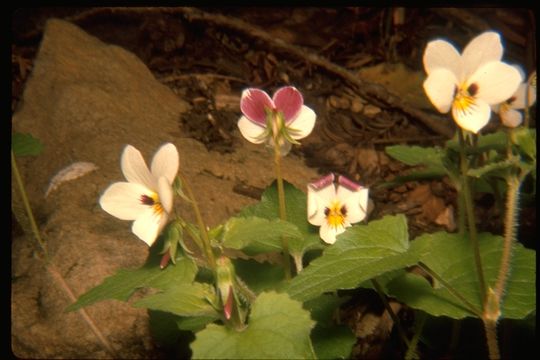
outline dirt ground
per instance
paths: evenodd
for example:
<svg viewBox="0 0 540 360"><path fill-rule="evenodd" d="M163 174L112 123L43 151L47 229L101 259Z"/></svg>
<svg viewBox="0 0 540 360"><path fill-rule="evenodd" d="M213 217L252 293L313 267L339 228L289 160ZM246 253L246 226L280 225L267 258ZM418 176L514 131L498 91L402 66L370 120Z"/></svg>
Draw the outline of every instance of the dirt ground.
<svg viewBox="0 0 540 360"><path fill-rule="evenodd" d="M128 224L108 216L96 204L100 194L110 182L121 180L118 157L126 142L140 148L147 161L162 142L172 141L179 149L187 178L191 180L209 226L218 224L256 200L273 178L268 151L243 140L237 129L240 93L249 86L272 91L283 85L295 85L304 95L305 103L318 113L315 131L293 150L284 163L285 178L300 188L320 175L333 171L347 176L370 188L371 219L401 212L408 216L411 236L440 229L455 230L456 193L444 179L415 182L390 188L380 186L408 169L385 154L384 147L395 143L425 146L441 145L453 132L454 124L434 111L423 91L422 53L426 43L436 37L452 39L460 49L479 32L492 28L500 31L505 44L505 58L531 71L535 63L535 14L532 10L504 8L460 9L374 8L227 8L194 9L124 8L38 8L17 10L12 17L12 106L14 131L29 132L45 144L44 152L35 158L21 158L19 164L36 216L55 267L77 296L120 268L140 266L148 250L130 234ZM12 214L11 343L13 354L23 358L109 358L79 315L61 313L70 302L56 281L56 274L44 270L39 248ZM160 358L166 356L150 335L147 312L116 301L94 306L89 311L120 358ZM343 319L359 337L352 358L400 357L385 344L391 335L391 320L377 299L362 292L343 312ZM57 172L75 161L92 161L99 169L79 179L67 182L46 198L43 191ZM500 233L502 222L491 197L481 197L477 207L481 230ZM524 203L521 215L520 239L526 246L535 247L536 205ZM391 303L406 325L412 312L396 302ZM486 131L495 129L500 121L495 115ZM46 22L54 18L66 20L68 24Z"/></svg>

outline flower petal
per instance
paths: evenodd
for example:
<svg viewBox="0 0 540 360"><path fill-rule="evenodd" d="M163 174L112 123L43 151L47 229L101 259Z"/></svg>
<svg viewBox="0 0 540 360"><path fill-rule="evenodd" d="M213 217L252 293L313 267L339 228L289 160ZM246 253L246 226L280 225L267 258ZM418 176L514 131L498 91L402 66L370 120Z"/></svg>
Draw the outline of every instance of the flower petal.
<svg viewBox="0 0 540 360"><path fill-rule="evenodd" d="M320 228L319 233L320 236L323 241L329 244L334 244L336 240L336 236L345 232L345 228L348 226L343 226L335 227L331 226L326 222L324 222Z"/></svg>
<svg viewBox="0 0 540 360"><path fill-rule="evenodd" d="M498 62L501 60L503 53L503 48L501 43L499 34L495 32L484 32L470 41L463 51L462 56L462 61L464 69L464 78L471 76L474 72L485 64L491 62Z"/></svg>
<svg viewBox="0 0 540 360"><path fill-rule="evenodd" d="M171 212L173 204L173 191L171 185L166 177L163 176L158 179L158 193L160 202L166 212L169 213Z"/></svg>
<svg viewBox="0 0 540 360"><path fill-rule="evenodd" d="M258 125L251 121L245 116L242 116L239 120L237 125L243 137L252 143L257 144L263 143L266 139L262 136L266 130L266 128L260 125Z"/></svg>
<svg viewBox="0 0 540 360"><path fill-rule="evenodd" d="M179 162L179 155L176 147L171 143L167 143L160 147L154 156L152 162L151 167L151 171L152 175L156 178L163 176L168 180L169 184L172 184L178 172Z"/></svg>
<svg viewBox="0 0 540 360"><path fill-rule="evenodd" d="M149 196L153 195L152 191L142 185L137 183L117 182L108 187L100 198L99 202L104 211L122 220L134 220L144 212L149 206L142 203L140 199L143 194Z"/></svg>
<svg viewBox="0 0 540 360"><path fill-rule="evenodd" d="M454 46L448 42L443 40L436 40L428 43L425 50L423 58L423 62L425 70L428 75L433 71L440 68L446 69L450 71L458 78L461 76L461 56Z"/></svg>
<svg viewBox="0 0 540 360"><path fill-rule="evenodd" d="M302 109L303 101L303 96L296 88L291 86L281 88L276 91L273 97L273 101L277 110L282 112L284 117L285 123L288 124L296 118L299 114Z"/></svg>
<svg viewBox="0 0 540 360"><path fill-rule="evenodd" d="M527 106L532 106L536 101L536 89L530 85L529 87L527 83L523 83L519 85L519 86L513 97L516 98L511 101L510 106L515 109L523 109ZM528 102L529 103L525 104L525 95L528 88Z"/></svg>
<svg viewBox="0 0 540 360"><path fill-rule="evenodd" d="M491 109L489 105L485 102L479 99L475 99L474 103L466 108L465 110L461 111L455 106L452 107L452 114L454 119L459 126L463 129L476 133L486 125L489 121L491 113Z"/></svg>
<svg viewBox="0 0 540 360"><path fill-rule="evenodd" d="M130 145L127 145L124 150L121 157L121 168L124 175L129 182L143 185L150 189L156 189L157 184L155 179L150 172L139 150Z"/></svg>
<svg viewBox="0 0 540 360"><path fill-rule="evenodd" d="M167 216L165 212L160 213L156 213L153 207L147 207L143 213L136 219L132 226L132 232L149 246L153 244L157 238L159 234L165 225L167 220Z"/></svg>
<svg viewBox="0 0 540 360"><path fill-rule="evenodd" d="M522 121L522 115L520 111L514 109L508 108L505 110L500 112L500 114L501 122L506 126L512 128L514 128L520 125Z"/></svg>
<svg viewBox="0 0 540 360"><path fill-rule="evenodd" d="M289 124L290 130L290 135L293 139L298 140L307 137L311 133L313 129L315 124L316 116L315 112L310 108L304 105L303 105L301 110L297 117Z"/></svg>
<svg viewBox="0 0 540 360"><path fill-rule="evenodd" d="M369 190L366 188L362 188L360 191L352 192L348 195L344 195L343 193L350 190L340 186L338 189L338 198L341 196L345 198L342 201L345 206L347 210L347 219L351 224L359 222L365 219L367 213L368 199L368 194Z"/></svg>
<svg viewBox="0 0 540 360"><path fill-rule="evenodd" d="M424 89L429 99L439 112L446 113L450 110L454 96L454 94L457 84L457 79L454 73L447 69L439 68L431 72L423 84Z"/></svg>
<svg viewBox="0 0 540 360"><path fill-rule="evenodd" d="M514 67L501 62L490 62L480 67L468 80L468 84L476 84L478 89L475 97L481 99L491 105L502 102L510 98L516 91L519 85L523 80L518 70Z"/></svg>
<svg viewBox="0 0 540 360"><path fill-rule="evenodd" d="M336 199L336 192L335 187L333 183L330 183L323 187L318 188L312 184L308 185L308 202L307 206L308 210L308 221L312 224L317 226L321 226L322 224L326 223L325 219L326 217L324 213L326 207L329 207L332 202Z"/></svg>
<svg viewBox="0 0 540 360"><path fill-rule="evenodd" d="M266 126L266 114L265 109L274 109L274 104L272 100L267 93L263 91L258 89L251 88L243 91L241 96L240 107L243 114L250 120L262 126Z"/></svg>

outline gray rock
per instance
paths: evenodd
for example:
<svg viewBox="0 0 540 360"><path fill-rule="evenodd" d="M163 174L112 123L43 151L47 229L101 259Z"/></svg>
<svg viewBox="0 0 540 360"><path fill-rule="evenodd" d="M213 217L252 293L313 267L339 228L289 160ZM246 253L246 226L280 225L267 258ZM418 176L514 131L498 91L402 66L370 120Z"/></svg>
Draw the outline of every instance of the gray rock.
<svg viewBox="0 0 540 360"><path fill-rule="evenodd" d="M130 144L139 149L148 162L161 143L172 141L180 152L180 169L191 184L207 226L215 226L256 200L233 192L233 187L240 183L264 189L274 179L273 155L262 146L250 144L237 136L235 151L227 154L210 152L198 141L183 137L178 125L182 116L189 116L189 106L166 87L158 82L144 64L134 55L119 47L105 44L72 24L59 20L50 20L47 24L32 74L25 87L22 105L13 118L13 130L30 133L44 143L45 149L38 157L20 157L18 161L31 203L36 215L53 264L77 297L100 283L121 268L138 268L143 264L149 248L130 232L131 222L118 220L104 212L97 203L100 195L112 182L124 180L120 167L120 155L125 145ZM64 313L65 309L71 302L57 280L47 271L43 261L38 258L38 246L30 236L19 236L12 241L12 349L21 358L111 358L79 313ZM89 305L86 310L115 350L117 358L151 358L159 355L150 335L146 310L133 308L129 303L112 300ZM303 190L308 182L318 178L316 171L305 166L302 159L290 154L283 161L282 171L286 179ZM52 177L67 166L78 161L92 162L98 169L78 178L63 183L45 199L45 193ZM188 204L177 201L176 206L179 213L194 222L192 211Z"/></svg>
<svg viewBox="0 0 540 360"><path fill-rule="evenodd" d="M53 263L77 297L120 268L135 268L144 263L148 250L147 245L130 235L128 222L121 222L103 212L97 203L101 192L112 182L123 180L119 164L120 153L128 142L137 147L149 158L161 143L173 140L180 116L188 110L188 105L160 83L136 56L119 47L105 44L72 24L59 20L50 20L47 24L31 77L26 84L22 105L13 118L13 130L30 133L45 144L44 151L37 157L20 158L18 162L34 209ZM14 353L21 358L96 358L111 357L102 348L96 337L79 313L63 313L64 309L71 302L59 284L45 269L44 263L33 255L36 247L33 239L22 237L14 240L12 246L12 344ZM116 356L124 358L147 358L153 355L146 311L112 300L90 306L86 310L117 352ZM44 201L45 190L52 177L60 170L75 161L90 161L100 169L63 185Z"/></svg>

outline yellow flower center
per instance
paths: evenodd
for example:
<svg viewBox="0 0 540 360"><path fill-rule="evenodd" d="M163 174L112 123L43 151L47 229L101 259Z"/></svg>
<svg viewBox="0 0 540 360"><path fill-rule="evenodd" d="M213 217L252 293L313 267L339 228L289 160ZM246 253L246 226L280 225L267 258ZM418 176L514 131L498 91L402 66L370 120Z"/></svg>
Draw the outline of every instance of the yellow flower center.
<svg viewBox="0 0 540 360"><path fill-rule="evenodd" d="M345 205L341 205L338 201L334 201L330 207L326 207L324 210L327 222L331 227L336 228L344 226L346 218L347 212Z"/></svg>
<svg viewBox="0 0 540 360"><path fill-rule="evenodd" d="M140 200L140 201L143 205L147 205L152 207L153 210L156 215L161 215L164 211L164 209L162 205L159 201L159 197L157 193L152 193L150 196L145 194L141 195Z"/></svg>
<svg viewBox="0 0 540 360"><path fill-rule="evenodd" d="M478 91L478 86L474 83L465 88L465 83L458 88L456 88L454 97L453 106L457 114L461 115L465 115L473 110L476 105L475 102L475 96Z"/></svg>

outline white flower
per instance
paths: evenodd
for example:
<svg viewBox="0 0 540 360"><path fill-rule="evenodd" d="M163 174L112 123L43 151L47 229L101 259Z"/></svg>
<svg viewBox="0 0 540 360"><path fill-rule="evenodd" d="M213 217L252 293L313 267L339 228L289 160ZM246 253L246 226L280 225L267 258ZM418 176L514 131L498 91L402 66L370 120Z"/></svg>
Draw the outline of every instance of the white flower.
<svg viewBox="0 0 540 360"><path fill-rule="evenodd" d="M166 224L173 204L173 195L172 184L177 174L179 165L179 156L176 147L170 142L160 147L152 159L151 170L149 170L141 154L134 146L126 145L121 158L121 169L128 182L118 182L109 186L99 200L101 207L110 214L122 220L134 220L132 227L133 233L150 246L152 245Z"/></svg>
<svg viewBox="0 0 540 360"><path fill-rule="evenodd" d="M346 227L361 221L366 217L366 213L368 202L368 189L361 186L355 183L343 176L338 176L338 185L334 186L334 175L330 174L308 185L308 196L307 203L308 221L315 226L320 226L320 236L325 243L333 244L336 240L336 236L344 232Z"/></svg>
<svg viewBox="0 0 540 360"><path fill-rule="evenodd" d="M451 109L454 120L461 128L476 133L488 123L491 113L490 105L500 103L511 97L522 80L520 73L516 68L500 61L503 53L503 48L498 34L494 32L485 32L472 40L465 48L461 56L453 45L443 40L437 40L429 42L424 53L423 61L425 70L428 76L424 83L424 88L428 97L439 112L446 113Z"/></svg>
<svg viewBox="0 0 540 360"><path fill-rule="evenodd" d="M521 83L515 93L503 103L491 106L493 111L499 114L501 121L505 126L513 128L519 126L522 122L523 118L522 114L519 110L532 106L536 100L536 87L527 83ZM526 95L528 92L528 99L526 99Z"/></svg>
<svg viewBox="0 0 540 360"><path fill-rule="evenodd" d="M238 126L241 133L248 141L257 144L265 142L270 146L279 146L280 156L284 156L290 151L292 143L298 144L297 140L301 139L309 135L313 129L316 119L316 115L312 109L303 104L303 96L295 87L287 86L277 90L272 98L265 92L259 89L252 88L244 90L241 97L240 107L243 115L238 122Z"/></svg>

